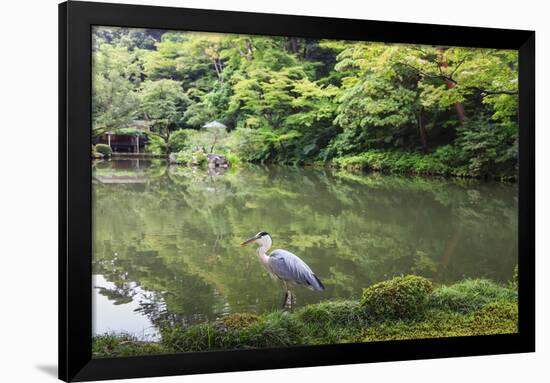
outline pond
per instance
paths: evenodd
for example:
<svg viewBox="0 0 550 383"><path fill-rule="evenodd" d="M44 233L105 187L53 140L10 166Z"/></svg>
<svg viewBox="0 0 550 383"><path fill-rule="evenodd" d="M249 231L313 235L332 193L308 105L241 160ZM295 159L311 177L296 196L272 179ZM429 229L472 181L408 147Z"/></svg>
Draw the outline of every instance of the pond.
<svg viewBox="0 0 550 383"><path fill-rule="evenodd" d="M238 243L262 230L271 233L274 247L290 250L308 263L327 288L322 293L300 287L294 289L298 306L330 299L358 298L363 288L373 283L400 275L415 274L427 277L436 283L447 284L466 278L484 277L503 282L510 279L517 261L517 185L475 181L365 174L287 166L261 166L244 164L226 171L172 166L161 160L114 160L93 163L93 333L129 332L141 339L158 339L156 326L175 323L190 324L212 321L234 312L262 312L279 309L283 298L281 286L269 277L256 258L254 247L240 247Z"/></svg>

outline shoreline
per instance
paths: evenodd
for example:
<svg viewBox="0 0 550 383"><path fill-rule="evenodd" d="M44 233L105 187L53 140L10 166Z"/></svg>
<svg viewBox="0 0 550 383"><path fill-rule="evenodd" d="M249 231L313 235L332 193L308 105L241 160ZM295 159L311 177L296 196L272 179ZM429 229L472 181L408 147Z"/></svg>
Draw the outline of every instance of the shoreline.
<svg viewBox="0 0 550 383"><path fill-rule="evenodd" d="M511 176L492 174L488 174L483 177L465 173L458 174L433 171L415 172L417 171L397 171L387 167L373 166L357 163L346 163L347 157L343 157L331 162L305 162L301 163L269 162L241 161L244 163L259 165L268 165L299 166L304 168L327 169L347 172L353 174L372 174L393 175L411 177L422 177L428 179L450 179L475 180L484 182L517 183L517 175ZM115 160L156 159L169 161L169 154L139 153L113 153L109 159ZM183 164L174 164L175 166L190 167L196 167ZM102 158L92 158L96 160L105 160ZM232 163L230 167L239 166Z"/></svg>
<svg viewBox="0 0 550 383"><path fill-rule="evenodd" d="M157 342L140 341L130 334L104 334L93 337L93 357L103 357L145 355L180 352L194 352L235 349L265 348L380 341L516 333L518 316L517 299L517 281L514 277L506 286L486 279L468 279L446 286L433 287L430 281L422 277L410 275L405 277L398 277L369 286L365 289L361 300L332 300L304 306L292 312L278 310L261 314L249 313L234 313L212 322L187 326L172 326L160 328L161 340Z"/></svg>

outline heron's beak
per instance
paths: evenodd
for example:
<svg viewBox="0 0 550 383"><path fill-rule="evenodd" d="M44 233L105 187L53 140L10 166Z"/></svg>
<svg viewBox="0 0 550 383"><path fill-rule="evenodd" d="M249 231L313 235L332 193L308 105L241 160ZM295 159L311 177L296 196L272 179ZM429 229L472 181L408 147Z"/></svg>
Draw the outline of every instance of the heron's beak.
<svg viewBox="0 0 550 383"><path fill-rule="evenodd" d="M255 237L252 237L241 243L240 246L246 246L248 244L253 242L259 238L258 236L253 236Z"/></svg>

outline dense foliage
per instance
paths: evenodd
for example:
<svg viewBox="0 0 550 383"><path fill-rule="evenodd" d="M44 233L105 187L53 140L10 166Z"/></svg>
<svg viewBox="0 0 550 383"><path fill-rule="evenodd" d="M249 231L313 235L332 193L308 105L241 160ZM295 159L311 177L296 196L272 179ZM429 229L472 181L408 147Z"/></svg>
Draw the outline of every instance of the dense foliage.
<svg viewBox="0 0 550 383"><path fill-rule="evenodd" d="M245 161L299 163L315 162L348 163L371 153L389 153L386 170L403 173L436 174L463 176L515 178L517 153L517 51L321 40L290 37L269 37L97 27L94 34L93 75L93 125L95 134L127 126L137 119L147 121L151 130L168 144L164 151L180 150L185 133L172 140L172 135L182 129L193 129L203 136L191 150L202 149L232 154ZM216 135L202 128L214 120L226 125L229 134ZM368 160L361 160L360 168L375 169ZM158 141L148 141L159 150Z"/></svg>

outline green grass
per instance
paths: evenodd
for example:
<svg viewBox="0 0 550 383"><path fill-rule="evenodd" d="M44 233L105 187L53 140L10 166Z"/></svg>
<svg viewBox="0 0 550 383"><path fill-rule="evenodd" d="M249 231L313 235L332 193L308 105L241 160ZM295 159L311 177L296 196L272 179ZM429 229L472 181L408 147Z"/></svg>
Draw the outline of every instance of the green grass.
<svg viewBox="0 0 550 383"><path fill-rule="evenodd" d="M161 344L157 342L146 342L140 341L135 337L129 334L103 334L105 335L94 336L92 342L92 351L93 357L118 357L138 355L150 355L166 353L172 351L167 349Z"/></svg>
<svg viewBox="0 0 550 383"><path fill-rule="evenodd" d="M463 313L469 313L480 308L485 305L492 302L513 301L517 299L517 293L514 289L504 288L497 284L487 279L469 279L449 286L441 286L430 295L429 302L429 306L434 309L453 311Z"/></svg>
<svg viewBox="0 0 550 383"><path fill-rule="evenodd" d="M395 279L365 289L368 302L348 301L328 301L305 306L293 312L279 311L258 315L250 313L236 313L213 322L185 327L161 328L161 343L141 342L128 335L107 335L95 337L93 343L93 357L156 354L166 352L189 352L231 349L269 348L313 344L325 344L390 340L513 333L517 332L517 292L511 285L505 286L483 279L467 280L448 286L432 287L428 280L414 276L393 278ZM372 310L372 302L386 302L393 296L397 296L391 310ZM422 304L412 311L407 297Z"/></svg>

